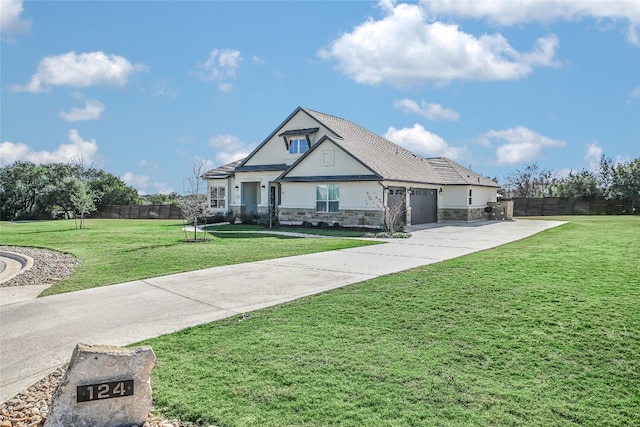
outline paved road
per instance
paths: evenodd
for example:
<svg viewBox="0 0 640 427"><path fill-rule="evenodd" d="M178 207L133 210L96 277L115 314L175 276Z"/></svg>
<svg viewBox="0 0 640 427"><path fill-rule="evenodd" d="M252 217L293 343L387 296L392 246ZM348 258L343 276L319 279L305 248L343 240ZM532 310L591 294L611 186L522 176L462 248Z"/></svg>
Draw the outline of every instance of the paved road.
<svg viewBox="0 0 640 427"><path fill-rule="evenodd" d="M209 322L270 306L384 275L461 256L521 239L563 223L558 221L517 220L438 225L414 232L410 239L389 239L386 244L219 267L125 283L105 287L6 304L0 306L0 402L6 400L68 361L76 343L124 345L176 331L191 326Z"/></svg>

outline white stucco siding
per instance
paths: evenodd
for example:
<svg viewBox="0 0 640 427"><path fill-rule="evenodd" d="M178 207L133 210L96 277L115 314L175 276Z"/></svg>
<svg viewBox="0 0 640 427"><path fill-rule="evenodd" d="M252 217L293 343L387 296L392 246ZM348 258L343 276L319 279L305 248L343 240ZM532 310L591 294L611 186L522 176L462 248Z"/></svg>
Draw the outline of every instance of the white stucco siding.
<svg viewBox="0 0 640 427"><path fill-rule="evenodd" d="M268 203L268 194L269 183L275 180L281 173L279 170L274 172L270 171L268 172L236 172L234 186L238 185L238 189L233 188L233 203L237 205L241 205L242 197L241 193L242 183L258 183L259 191L259 196L256 202L260 205L264 205Z"/></svg>
<svg viewBox="0 0 640 427"><path fill-rule="evenodd" d="M276 130L275 134L245 163L245 166L250 166L287 163L292 164L299 156L293 156L289 154L283 138L278 135L288 130L314 128L318 127L319 131L309 135L312 145L326 134L334 135L303 111L299 111L296 115L289 120L285 125Z"/></svg>
<svg viewBox="0 0 640 427"><path fill-rule="evenodd" d="M376 182L334 182L330 184L339 184L339 209L380 210L380 200L382 200L382 187ZM312 182L308 183L286 182L282 184L282 196L281 207L304 209L315 209L316 205L316 187L318 183Z"/></svg>
<svg viewBox="0 0 640 427"><path fill-rule="evenodd" d="M316 176L363 175L370 175L374 173L329 140L325 140L287 174L287 177Z"/></svg>
<svg viewBox="0 0 640 427"><path fill-rule="evenodd" d="M459 186L443 186L443 193L440 199L442 209L443 208L458 208L481 207L486 206L487 202L495 202L497 190L496 188L473 186L467 186L461 185ZM471 204L469 204L469 200L471 197ZM471 196L468 194L471 190Z"/></svg>

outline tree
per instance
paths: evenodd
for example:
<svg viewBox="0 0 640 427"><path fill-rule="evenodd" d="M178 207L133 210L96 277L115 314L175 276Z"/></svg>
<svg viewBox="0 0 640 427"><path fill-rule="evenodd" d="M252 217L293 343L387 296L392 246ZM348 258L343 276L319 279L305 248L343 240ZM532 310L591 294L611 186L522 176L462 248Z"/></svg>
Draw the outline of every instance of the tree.
<svg viewBox="0 0 640 427"><path fill-rule="evenodd" d="M567 197L571 198L576 197L591 198L603 195L603 190L598 177L597 173L586 170L583 170L578 173L570 172L566 178L559 179L550 185L549 190L549 195L555 197Z"/></svg>
<svg viewBox="0 0 640 427"><path fill-rule="evenodd" d="M204 159L198 158L193 162L191 173L187 178L185 189L185 193L181 198L179 204L185 223L192 223L194 232L193 241L197 241L197 228L198 218L203 217L207 208L207 201L206 196L202 191L207 187L201 177L204 172ZM185 240L186 238L186 230L185 232Z"/></svg>
<svg viewBox="0 0 640 427"><path fill-rule="evenodd" d="M550 171L540 168L536 161L533 163L525 166L523 170L517 169L509 174L506 179L506 184L504 188L510 197L523 197L528 198L548 196L550 188L557 179L557 172L552 170Z"/></svg>
<svg viewBox="0 0 640 427"><path fill-rule="evenodd" d="M635 213L635 205L640 199L640 157L627 163L620 163L612 167L612 173L613 177L610 194L615 198L624 199L628 199L632 201L632 213Z"/></svg>
<svg viewBox="0 0 640 427"><path fill-rule="evenodd" d="M43 172L41 168L30 162L18 161L10 165L0 168L0 193L1 209L0 214L1 218L10 220L14 219L20 215L32 215L37 214L36 210L39 199L42 194L44 185L42 179Z"/></svg>
<svg viewBox="0 0 640 427"><path fill-rule="evenodd" d="M77 220L79 214L80 217L79 228L84 228L84 221L86 214L87 214L96 210L95 200L96 198L95 192L90 189L88 183L78 177L67 177L65 180L69 193L69 197L75 212L74 218Z"/></svg>
<svg viewBox="0 0 640 427"><path fill-rule="evenodd" d="M139 204L139 197L137 191L133 188L129 186L119 178L107 172L100 170L91 169L86 172L89 177L89 189L98 197L95 201L97 210L106 205L124 205Z"/></svg>

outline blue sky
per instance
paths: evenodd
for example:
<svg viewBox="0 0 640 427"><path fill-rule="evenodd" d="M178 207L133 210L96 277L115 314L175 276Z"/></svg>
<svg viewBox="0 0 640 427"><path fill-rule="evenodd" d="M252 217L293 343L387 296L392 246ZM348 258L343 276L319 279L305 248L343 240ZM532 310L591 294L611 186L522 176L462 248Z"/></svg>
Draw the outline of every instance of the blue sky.
<svg viewBox="0 0 640 427"><path fill-rule="evenodd" d="M620 162L640 158L640 1L426 1L422 2L366 1L104 1L32 1L0 0L1 60L0 165L24 159L37 163L64 162L80 158L119 177L143 194L183 192L195 158L203 158L210 169L247 155L299 105L349 119L423 156L445 156L501 182L511 172L533 162L563 175L569 171L596 168L601 154Z"/></svg>

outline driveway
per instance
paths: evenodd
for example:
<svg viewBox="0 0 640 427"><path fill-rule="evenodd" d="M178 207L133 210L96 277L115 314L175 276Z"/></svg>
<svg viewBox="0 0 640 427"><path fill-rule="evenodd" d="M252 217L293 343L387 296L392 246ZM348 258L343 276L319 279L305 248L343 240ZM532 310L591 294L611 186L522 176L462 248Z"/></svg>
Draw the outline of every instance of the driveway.
<svg viewBox="0 0 640 427"><path fill-rule="evenodd" d="M440 224L412 230L412 237L408 239L388 239L385 244L269 260L200 270L6 304L0 306L0 403L5 401L68 361L76 343L125 345L182 329L282 303L365 280L461 256L521 239L562 224L558 221L517 220L513 221L486 221L471 223Z"/></svg>

